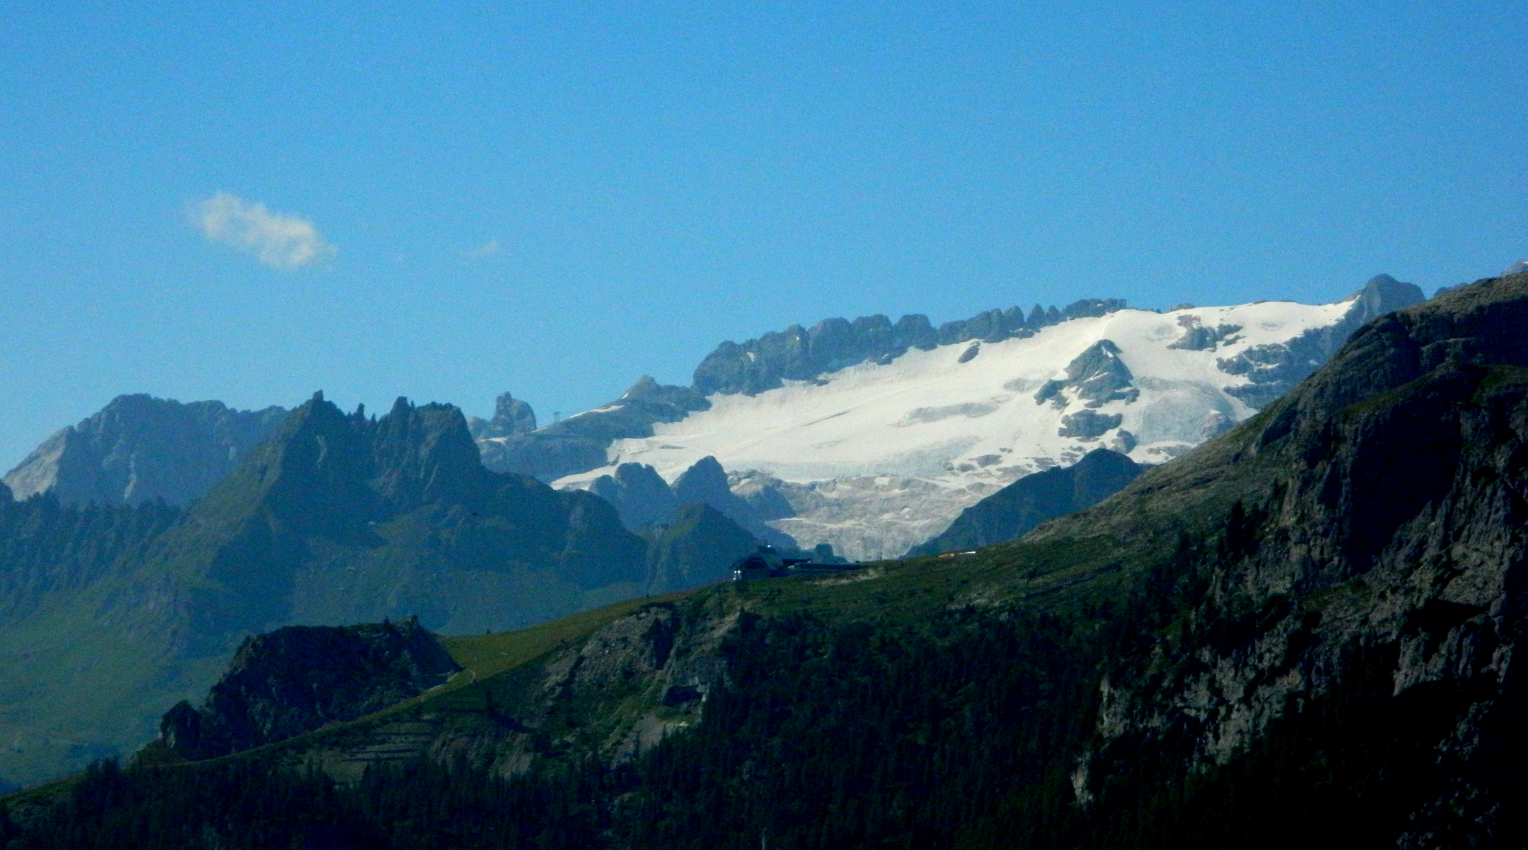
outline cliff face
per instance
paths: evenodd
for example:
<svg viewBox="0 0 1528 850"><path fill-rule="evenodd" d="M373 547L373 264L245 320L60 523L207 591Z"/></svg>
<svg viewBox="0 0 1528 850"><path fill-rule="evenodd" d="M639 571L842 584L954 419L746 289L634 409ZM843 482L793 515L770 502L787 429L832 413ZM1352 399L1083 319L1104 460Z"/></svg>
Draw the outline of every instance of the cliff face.
<svg viewBox="0 0 1528 850"><path fill-rule="evenodd" d="M770 332L740 344L729 341L721 344L700 363L694 374L694 387L701 395L744 393L751 395L782 386L784 380L810 380L822 374L863 362L889 362L912 349L928 350L938 346L970 341L998 342L1008 338L1028 336L1041 329L1072 318L1100 316L1126 307L1122 299L1081 299L1060 310L1053 306L1046 310L1036 304L1027 316L1021 307L989 310L967 319L947 322L935 329L924 314L905 315L894 324L884 314L857 318L852 321L841 318L823 320L807 330L796 324L782 332Z"/></svg>

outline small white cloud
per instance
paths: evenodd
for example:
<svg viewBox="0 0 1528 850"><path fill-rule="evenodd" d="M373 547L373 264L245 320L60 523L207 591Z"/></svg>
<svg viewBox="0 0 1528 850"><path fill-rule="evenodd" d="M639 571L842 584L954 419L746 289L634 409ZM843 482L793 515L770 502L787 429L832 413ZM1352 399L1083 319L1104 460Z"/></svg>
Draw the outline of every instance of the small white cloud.
<svg viewBox="0 0 1528 850"><path fill-rule="evenodd" d="M287 270L300 268L331 256L336 252L335 247L324 240L312 222L299 216L271 211L262 204L249 202L229 193L220 191L209 199L191 204L191 220L210 241L227 245L254 256L263 264L276 269Z"/></svg>
<svg viewBox="0 0 1528 850"><path fill-rule="evenodd" d="M481 246L464 252L464 256L468 258L483 258L497 253L502 249L496 237Z"/></svg>

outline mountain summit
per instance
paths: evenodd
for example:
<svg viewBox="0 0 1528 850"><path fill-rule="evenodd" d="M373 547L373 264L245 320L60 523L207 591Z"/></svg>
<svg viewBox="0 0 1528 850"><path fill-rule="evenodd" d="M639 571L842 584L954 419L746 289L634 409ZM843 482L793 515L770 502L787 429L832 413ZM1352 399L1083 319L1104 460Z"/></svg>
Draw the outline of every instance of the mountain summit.
<svg viewBox="0 0 1528 850"><path fill-rule="evenodd" d="M277 406L258 411L235 411L216 401L182 403L141 394L118 396L99 412L81 422L56 432L3 478L19 499L48 491L67 504L135 504L160 499L181 508L205 493L237 465L238 459L265 439L288 413Z"/></svg>

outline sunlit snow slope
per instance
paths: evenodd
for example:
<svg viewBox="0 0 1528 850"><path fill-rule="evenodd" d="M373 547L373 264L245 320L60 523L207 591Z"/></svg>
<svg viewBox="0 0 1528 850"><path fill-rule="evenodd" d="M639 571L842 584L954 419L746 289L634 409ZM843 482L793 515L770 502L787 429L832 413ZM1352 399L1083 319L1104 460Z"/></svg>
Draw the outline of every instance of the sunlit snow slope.
<svg viewBox="0 0 1528 850"><path fill-rule="evenodd" d="M895 556L942 530L960 510L1019 477L1058 464L1069 464L1099 445L1127 451L1137 462L1160 463L1250 415L1255 409L1226 390L1250 382L1221 368L1255 347L1282 343L1307 331L1336 324L1351 303L1309 306L1286 301L1230 307L1188 309L1166 314L1133 309L1065 322L1027 338L991 343L968 342L909 352L886 365L862 364L756 395L714 395L709 408L675 423L657 424L653 438L616 440L609 449L610 466L557 482L576 486L628 461L649 464L670 480L703 456L714 456L746 487L749 472L778 479L798 516L772 522L806 546L824 541L854 558ZM1035 398L1050 380L1067 381L1066 366L1103 339L1113 342L1128 373L1128 388L1111 398L1085 400L1082 387L1066 386L1045 402ZM1215 344L1199 350L1169 347L1194 327L1239 327ZM1096 434L1065 425L1091 413L1097 425L1113 425Z"/></svg>
<svg viewBox="0 0 1528 850"><path fill-rule="evenodd" d="M805 546L828 541L841 553L856 558L894 557L943 530L961 510L1023 475L1075 460L1099 445L1123 451L1140 463L1162 463L1231 426L1320 364L1351 331L1363 294L1327 306L1276 302L1158 312L1128 309L1044 328L1033 336L993 342L964 342L908 352L886 364L866 362L754 395L716 394L707 397L711 408L653 427L653 437L615 440L608 447L608 466L559 479L559 486L582 486L624 462L648 464L670 481L699 459L714 455L730 473L734 491L742 495L772 485L787 499L796 516L769 522Z"/></svg>

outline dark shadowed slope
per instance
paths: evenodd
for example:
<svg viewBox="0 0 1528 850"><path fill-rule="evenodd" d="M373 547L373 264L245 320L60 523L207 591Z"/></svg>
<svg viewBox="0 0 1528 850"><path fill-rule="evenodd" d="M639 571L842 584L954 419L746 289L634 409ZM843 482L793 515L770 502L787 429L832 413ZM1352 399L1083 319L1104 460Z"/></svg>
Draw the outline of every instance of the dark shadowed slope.
<svg viewBox="0 0 1528 850"><path fill-rule="evenodd" d="M1124 455L1102 448L1090 452L1072 466L1051 468L1022 478L963 511L946 531L910 550L906 557L921 557L1000 544L1017 539L1045 521L1094 505L1133 481L1144 469Z"/></svg>

